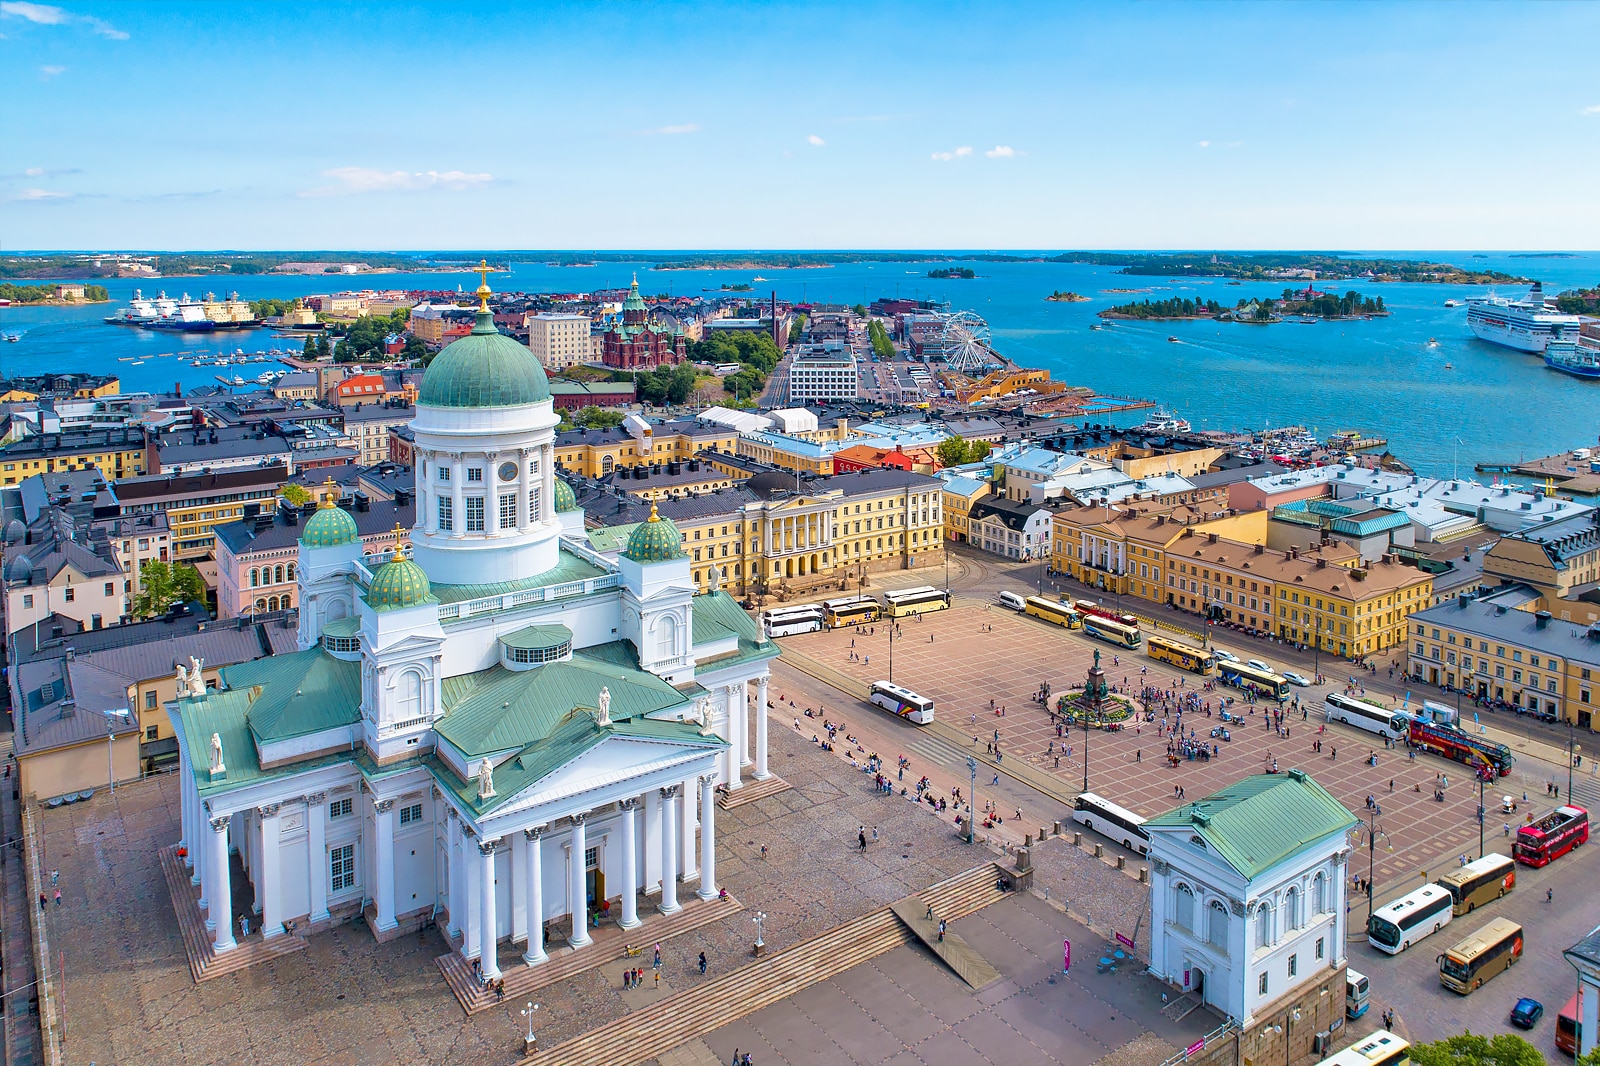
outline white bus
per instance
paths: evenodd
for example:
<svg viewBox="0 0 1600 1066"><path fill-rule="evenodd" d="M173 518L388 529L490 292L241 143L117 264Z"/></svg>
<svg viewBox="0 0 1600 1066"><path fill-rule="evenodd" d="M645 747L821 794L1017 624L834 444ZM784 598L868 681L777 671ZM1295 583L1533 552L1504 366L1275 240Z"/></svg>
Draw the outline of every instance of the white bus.
<svg viewBox="0 0 1600 1066"><path fill-rule="evenodd" d="M1084 634L1130 649L1139 647L1142 637L1137 625L1131 625L1112 619L1097 615L1083 615L1082 626Z"/></svg>
<svg viewBox="0 0 1600 1066"><path fill-rule="evenodd" d="M1349 1047L1328 1058L1322 1060L1320 1066L1407 1066L1411 1061L1408 1041L1386 1030L1379 1030L1367 1036L1359 1039Z"/></svg>
<svg viewBox="0 0 1600 1066"><path fill-rule="evenodd" d="M831 629L878 621L882 608L876 599L865 595L858 595L824 601L823 605L826 625Z"/></svg>
<svg viewBox="0 0 1600 1066"><path fill-rule="evenodd" d="M918 725L925 725L934 721L934 704L932 700L921 696L910 690L887 681L877 681L871 687L870 702Z"/></svg>
<svg viewBox="0 0 1600 1066"><path fill-rule="evenodd" d="M1326 721L1331 722L1337 721L1375 733L1385 739L1397 739L1407 736L1410 720L1406 714L1336 692L1331 692L1326 695L1325 706Z"/></svg>
<svg viewBox="0 0 1600 1066"><path fill-rule="evenodd" d="M1025 600L1023 596L1017 593L1009 591L1000 591L997 597L999 604L1021 614L1025 608Z"/></svg>
<svg viewBox="0 0 1600 1066"><path fill-rule="evenodd" d="M820 631L824 624L824 608L819 605L802 605L793 607L773 608L764 613L764 628L768 638Z"/></svg>
<svg viewBox="0 0 1600 1066"><path fill-rule="evenodd" d="M1072 819L1099 834L1143 855L1149 852L1149 836L1143 828L1144 818L1091 792L1083 792L1076 798Z"/></svg>
<svg viewBox="0 0 1600 1066"><path fill-rule="evenodd" d="M1437 931L1452 920L1453 901L1450 891L1436 884L1428 884L1376 910L1368 919L1368 942L1380 951L1393 955Z"/></svg>
<svg viewBox="0 0 1600 1066"><path fill-rule="evenodd" d="M891 617L898 617L949 608L951 598L949 591L929 586L922 586L908 589L888 591L883 594L885 613Z"/></svg>

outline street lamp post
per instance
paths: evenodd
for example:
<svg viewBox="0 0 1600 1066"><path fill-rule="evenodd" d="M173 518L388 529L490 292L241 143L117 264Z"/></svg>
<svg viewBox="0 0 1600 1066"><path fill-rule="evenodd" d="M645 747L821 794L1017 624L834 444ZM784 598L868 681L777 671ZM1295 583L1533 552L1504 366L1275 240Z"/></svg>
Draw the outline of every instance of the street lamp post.
<svg viewBox="0 0 1600 1066"><path fill-rule="evenodd" d="M757 911L752 919L756 927L757 935L754 947L758 954L765 948L763 935L764 929L765 913L761 911Z"/></svg>
<svg viewBox="0 0 1600 1066"><path fill-rule="evenodd" d="M114 749L115 725L117 719L129 720L129 710L119 708L117 709L103 710L102 714L106 717L108 749L108 783L110 794L115 795Z"/></svg>
<svg viewBox="0 0 1600 1066"><path fill-rule="evenodd" d="M970 789L968 799L968 845L972 844L974 840L974 825L975 815L977 762L973 756L969 755L967 761L970 778Z"/></svg>
<svg viewBox="0 0 1600 1066"><path fill-rule="evenodd" d="M1574 742L1574 733L1575 717L1568 717L1569 732L1568 757L1568 804L1571 800L1574 764L1577 747Z"/></svg>
<svg viewBox="0 0 1600 1066"><path fill-rule="evenodd" d="M1479 859L1484 858L1485 848L1484 836L1485 832L1486 812L1484 804L1484 797L1486 780L1484 772L1481 767L1478 774L1479 790L1479 802L1477 810L1477 818L1479 825L1480 844L1479 853Z"/></svg>
<svg viewBox="0 0 1600 1066"><path fill-rule="evenodd" d="M1383 831L1378 829L1376 825L1376 817L1381 814L1381 806L1375 802L1369 810L1368 818L1370 822L1366 828L1368 843L1369 865L1364 894L1368 905L1368 917L1370 921L1373 908L1373 887L1372 880L1375 869L1375 846L1377 837L1381 834L1388 835Z"/></svg>
<svg viewBox="0 0 1600 1066"><path fill-rule="evenodd" d="M1089 751L1090 717L1093 711L1102 710L1107 691L1104 672L1100 666L1100 653L1097 648L1094 653L1094 662L1089 671L1085 686L1083 704L1084 734L1084 763L1082 791L1087 792L1089 788Z"/></svg>
<svg viewBox="0 0 1600 1066"><path fill-rule="evenodd" d="M525 1009L520 1012L527 1020L528 1030L525 1036L525 1052L533 1050L536 1046L536 1038L534 1028L534 1020L536 1012L540 1009L540 1004L529 1001Z"/></svg>
<svg viewBox="0 0 1600 1066"><path fill-rule="evenodd" d="M895 639L895 630L897 625L897 621L892 615L888 620L889 646L889 668L888 679L892 684L893 680L893 651Z"/></svg>

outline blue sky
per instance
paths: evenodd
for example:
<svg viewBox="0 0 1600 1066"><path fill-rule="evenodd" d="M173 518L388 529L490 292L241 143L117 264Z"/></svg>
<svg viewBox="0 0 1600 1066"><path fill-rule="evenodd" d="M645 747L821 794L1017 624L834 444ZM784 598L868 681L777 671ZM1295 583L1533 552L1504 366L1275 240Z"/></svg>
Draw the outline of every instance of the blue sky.
<svg viewBox="0 0 1600 1066"><path fill-rule="evenodd" d="M1600 249L1600 4L961 4L957 3L520 5L0 2L0 248L1432 248Z"/></svg>

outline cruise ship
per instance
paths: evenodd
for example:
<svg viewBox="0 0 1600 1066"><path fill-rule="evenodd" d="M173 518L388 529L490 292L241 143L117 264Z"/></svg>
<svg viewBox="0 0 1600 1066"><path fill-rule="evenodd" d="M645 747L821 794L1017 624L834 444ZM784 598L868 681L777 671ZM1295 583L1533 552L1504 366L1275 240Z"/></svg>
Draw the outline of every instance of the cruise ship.
<svg viewBox="0 0 1600 1066"><path fill-rule="evenodd" d="M129 305L103 320L108 324L139 326L150 326L162 316L154 301L143 297L141 290L135 289Z"/></svg>
<svg viewBox="0 0 1600 1066"><path fill-rule="evenodd" d="M1576 341L1580 326L1579 316L1563 313L1546 304L1541 284L1535 281L1527 295L1519 301L1496 296L1491 292L1488 296L1468 298L1468 326L1477 338L1523 351L1542 355L1551 341Z"/></svg>
<svg viewBox="0 0 1600 1066"><path fill-rule="evenodd" d="M185 293L180 300L175 301L162 295L155 303L158 314L157 320L145 324L148 328L189 332L210 332L216 330L216 324L206 315L204 307Z"/></svg>

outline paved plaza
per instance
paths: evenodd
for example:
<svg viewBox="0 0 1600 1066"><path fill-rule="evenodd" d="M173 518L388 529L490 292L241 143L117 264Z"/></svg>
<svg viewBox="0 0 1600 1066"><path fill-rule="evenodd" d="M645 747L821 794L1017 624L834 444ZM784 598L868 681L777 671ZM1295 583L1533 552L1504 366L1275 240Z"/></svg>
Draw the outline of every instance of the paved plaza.
<svg viewBox="0 0 1600 1066"><path fill-rule="evenodd" d="M1212 1030L1220 1021L1205 1009L1176 1022L1161 1015L1162 995L1171 989L1145 976L1142 965L1130 961L1111 973L1097 973L1096 959L1116 949L1036 896L1017 894L952 924L951 928L1001 971L1001 980L975 994L920 945L905 946L713 1032L703 1041L724 1064L737 1048L761 1066L853 1063L890 1066L954 1066L1014 1062L1086 1066L1122 1049L1117 1061L1130 1065L1159 1063ZM1073 941L1073 965L1069 975L1062 976L1062 939Z"/></svg>
<svg viewBox="0 0 1600 1066"><path fill-rule="evenodd" d="M1261 708L1236 707L1246 718L1226 742L1206 736L1220 719L1186 715L1184 726L1222 749L1218 758L1167 765L1167 740L1158 734L1159 721L1112 733L1095 730L1088 737L1090 789L1149 817L1177 805L1174 789L1181 786L1192 801L1247 775L1263 772L1275 758L1280 769L1303 768L1357 814L1366 810L1366 796L1375 796L1383 808L1372 876L1380 890L1419 883L1422 869L1442 855L1477 851L1477 790L1467 767L1422 753L1411 762L1402 746L1387 750L1374 734L1335 724L1319 737L1321 689L1296 689L1310 704L1308 721L1295 714L1286 739L1271 729ZM998 729L1002 756L999 770L1018 759L1058 780L1062 793L1075 793L1082 783L1085 736L1081 729L1058 740L1045 708L1031 698L1047 682L1054 696L1082 684L1097 649L1111 686L1137 693L1144 684L1192 690L1202 679L997 606L968 605L901 620L901 637L893 641L893 679L935 700L939 723L964 733L980 759ZM890 666L889 625L882 623L857 630L845 629L784 638L781 643L863 683L888 677ZM1493 801L1499 794L1528 792L1538 813L1549 769L1524 758L1511 775L1489 789L1491 835L1503 834ZM1438 774L1449 777L1443 804L1432 799ZM1238 693L1221 686L1202 695L1213 703ZM1052 742L1070 747L1071 756L1047 754ZM1366 855L1352 862L1352 872L1367 876ZM990 713L990 700L1006 711L1003 717ZM1318 738L1324 743L1321 754L1310 750ZM906 742L914 756L919 743ZM1377 767L1365 762L1375 752Z"/></svg>
<svg viewBox="0 0 1600 1066"><path fill-rule="evenodd" d="M64 948L68 1063L204 1064L249 1062L268 1064L494 1063L514 1061L521 1049L522 1003L508 1002L467 1019L432 961L449 948L434 930L378 945L364 927L342 927L310 937L307 950L196 986L191 977L156 852L179 837L177 779L168 776L117 789L117 795L41 813L44 868L60 870L64 906L46 912L52 944ZM718 878L748 908L745 913L666 942L663 984L674 992L701 982L694 956L705 950L713 977L745 963L754 934L749 912L765 911L765 940L778 951L990 858L958 842L953 828L921 814L913 804L877 800L867 778L788 731L772 729L772 764L795 788L718 814ZM575 976L540 992L539 1032L545 1047L641 1006L621 993L621 963ZM879 826L880 841L863 854L856 849L856 830L864 819Z"/></svg>

